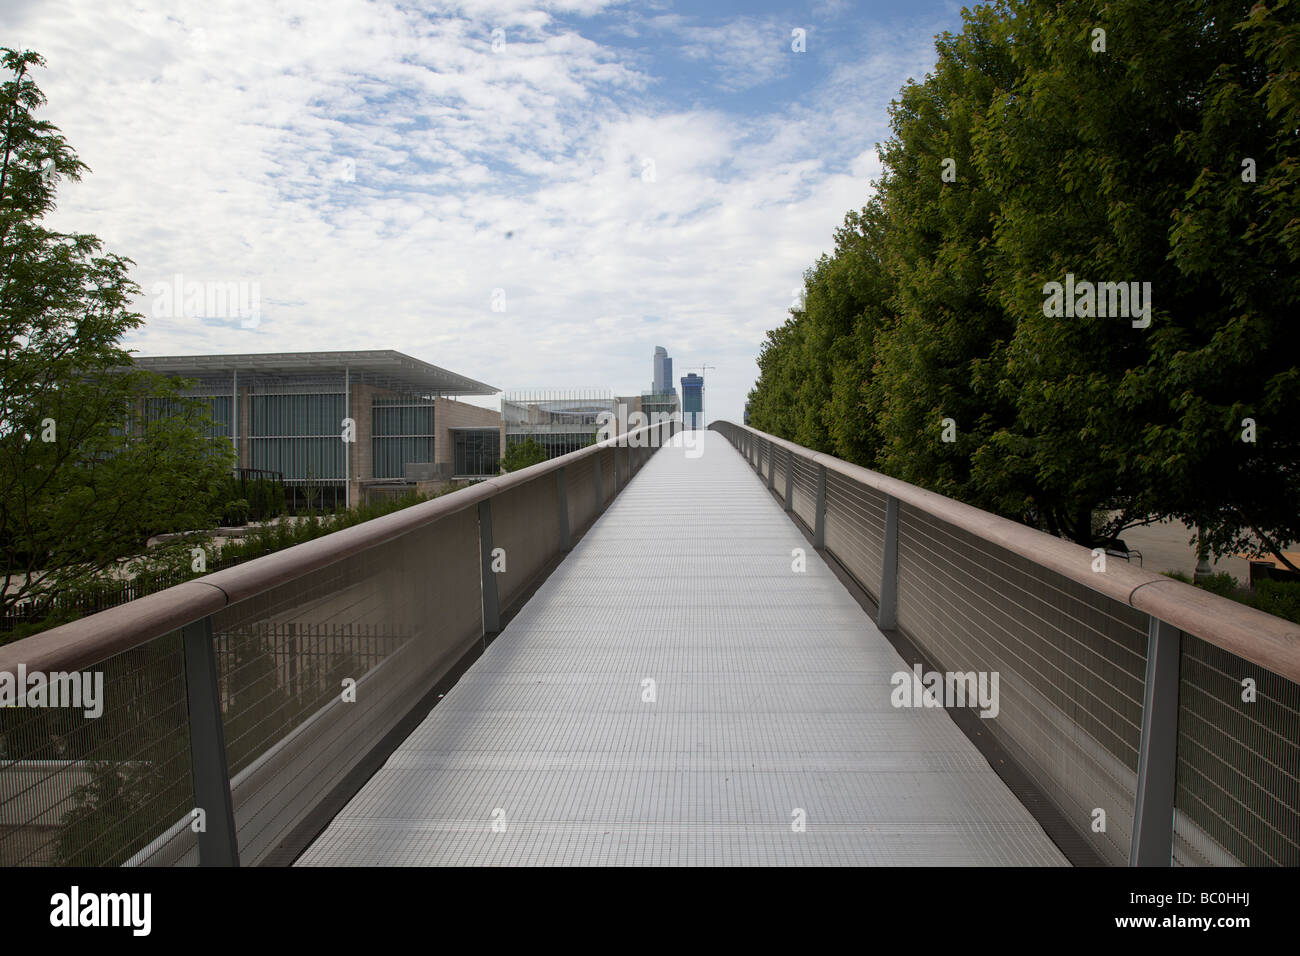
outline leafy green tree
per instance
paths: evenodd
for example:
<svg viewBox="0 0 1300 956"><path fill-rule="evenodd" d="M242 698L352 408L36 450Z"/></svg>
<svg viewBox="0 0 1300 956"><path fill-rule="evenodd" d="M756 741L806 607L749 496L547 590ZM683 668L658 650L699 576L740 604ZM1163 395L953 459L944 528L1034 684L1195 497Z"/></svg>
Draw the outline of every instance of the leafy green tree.
<svg viewBox="0 0 1300 956"><path fill-rule="evenodd" d="M1300 163L1300 37L1295 0L1150 3L1139 0L1007 0L965 12L962 33L939 37L937 65L922 83L908 83L893 106L877 196L806 276L806 302L764 344L750 404L755 426L922 485L1088 544L1110 542L1129 526L1174 516L1201 528L1211 552L1280 552L1300 531L1300 415L1296 414L1300 333L1293 318L1300 291ZM1049 306L1049 289L1069 276L1094 285L1095 296L1064 313ZM1100 283L1138 284L1139 298L1124 304L1112 290L1102 316ZM941 441L943 419L952 419L947 442Z"/></svg>
<svg viewBox="0 0 1300 956"><path fill-rule="evenodd" d="M77 180L86 169L53 125L32 115L46 101L28 73L43 62L36 53L2 49L0 60L13 77L0 87L0 369L0 567L5 585L3 608L99 576L125 556L140 552L151 534L209 526L215 519L218 485L233 463L229 444L203 437L209 421L205 403L182 397L180 380L168 380L135 368L118 340L145 320L127 307L139 290L127 276L130 260L105 252L94 235L56 233L39 222L54 207L55 187L61 178Z"/></svg>
<svg viewBox="0 0 1300 956"><path fill-rule="evenodd" d="M982 506L1020 514L1022 502L993 495L975 466L996 432L1015 417L1009 403L997 392L1005 366L1005 348L1015 326L993 291L989 255L997 204L978 159L978 143L993 104L1017 84L1009 43L1010 17L1003 5L964 10L964 31L937 37L938 61L923 83L909 82L891 108L892 138L881 151L883 171L879 186L883 219L874 238L889 274L881 292L891 296L895 317L877 347L878 370L871 403L882 444L878 467L897 477Z"/></svg>
<svg viewBox="0 0 1300 956"><path fill-rule="evenodd" d="M1294 571L1299 569L1282 554L1288 542L1300 540L1300 418L1296 415L1300 383L1300 332L1295 318L1300 299L1300 27L1294 0L1252 5L1247 15L1219 6L1210 34L1216 43L1199 122L1179 132L1174 145L1194 170L1194 178L1171 213L1169 256L1196 301L1179 328L1153 341L1154 361L1137 373L1133 388L1151 390L1172 412L1167 421L1148 429L1149 452L1144 461L1149 478L1173 504L1170 513L1203 529L1208 547L1216 553L1271 553Z"/></svg>
<svg viewBox="0 0 1300 956"><path fill-rule="evenodd" d="M783 325L767 332L767 341L761 346L757 361L760 371L759 379L748 397L750 403L751 423L753 427L792 440L797 440L798 364L803 360L802 341L805 323L802 310L793 309Z"/></svg>
<svg viewBox="0 0 1300 956"><path fill-rule="evenodd" d="M548 460L545 448L536 440L530 437L523 441L508 445L506 454L502 460L501 465L502 473L512 472Z"/></svg>
<svg viewBox="0 0 1300 956"><path fill-rule="evenodd" d="M1258 7L1246 23L1247 3L1188 3L1161 6L1130 0L1107 3L1030 1L1016 5L1013 57L1023 76L991 116L980 162L998 200L995 275L1003 303L1016 321L1002 388L1018 416L975 465L991 485L1011 494L1027 490L1048 526L1083 542L1113 538L1127 525L1173 514L1215 528L1209 542L1216 551L1235 550L1252 531L1284 544L1296 528L1297 422L1283 410L1295 402L1297 340L1290 317L1295 296L1295 248L1282 240L1294 214L1295 189L1286 189L1296 139L1284 92L1266 116L1268 60L1294 59L1294 32L1266 37L1277 22ZM1150 283L1149 315L1134 317L1045 315L1045 284L1073 274L1080 280ZM1240 180L1244 155L1253 155L1271 178L1254 188ZM1264 442L1242 443L1243 419L1253 415L1268 429ZM1094 510L1108 509L1111 519L1094 526Z"/></svg>

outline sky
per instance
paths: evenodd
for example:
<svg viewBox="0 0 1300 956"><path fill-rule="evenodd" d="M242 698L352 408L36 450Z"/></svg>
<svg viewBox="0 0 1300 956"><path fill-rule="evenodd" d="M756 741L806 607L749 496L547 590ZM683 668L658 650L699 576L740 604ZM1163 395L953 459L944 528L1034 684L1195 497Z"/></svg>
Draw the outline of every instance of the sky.
<svg viewBox="0 0 1300 956"><path fill-rule="evenodd" d="M138 355L394 349L500 388L603 386L623 395L650 389L654 346L666 347L678 378L706 364L706 418L739 421L766 331L784 323L807 268L828 251L847 211L863 206L880 171L876 147L889 136L887 107L909 77L921 79L934 62L934 35L960 29L960 4L933 0L689 3L601 0L434 2L418 0L0 0L0 46L37 51L48 63L33 75L49 102L37 115L54 123L90 170L80 183L62 182L47 226L100 236L109 251L132 258L144 325L123 342Z"/></svg>

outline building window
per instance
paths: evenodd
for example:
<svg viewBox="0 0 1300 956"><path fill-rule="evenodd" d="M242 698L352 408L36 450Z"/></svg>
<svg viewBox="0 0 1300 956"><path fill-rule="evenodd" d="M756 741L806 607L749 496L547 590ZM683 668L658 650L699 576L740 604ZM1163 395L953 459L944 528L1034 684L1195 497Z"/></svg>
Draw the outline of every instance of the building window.
<svg viewBox="0 0 1300 956"><path fill-rule="evenodd" d="M434 401L408 397L374 398L372 410L372 453L374 478L404 478L406 463L434 463Z"/></svg>
<svg viewBox="0 0 1300 956"><path fill-rule="evenodd" d="M454 455L453 474L458 477L481 476L492 476L498 474L500 469L500 434L498 429L457 429L452 431L452 436Z"/></svg>
<svg viewBox="0 0 1300 956"><path fill-rule="evenodd" d="M596 442L596 426L592 424L591 431L569 432L514 431L507 434L507 447L512 447L531 439L541 445L546 452L548 459L555 458L589 446Z"/></svg>
<svg viewBox="0 0 1300 956"><path fill-rule="evenodd" d="M212 421L202 429L204 436L210 438L224 438L228 441L230 437L231 407L232 401L230 396L196 396L192 395L186 396L208 404L206 413ZM147 398L137 408L139 414L138 425L146 425L173 417L186 417L185 401L169 399Z"/></svg>
<svg viewBox="0 0 1300 956"><path fill-rule="evenodd" d="M252 468L282 472L287 480L342 480L344 476L344 444L342 440L344 397L341 393L328 394L251 395Z"/></svg>
<svg viewBox="0 0 1300 956"><path fill-rule="evenodd" d="M213 423L205 431L206 436L212 438L224 438L229 439L231 435L232 411L232 399L230 395L207 398L211 407L209 413Z"/></svg>

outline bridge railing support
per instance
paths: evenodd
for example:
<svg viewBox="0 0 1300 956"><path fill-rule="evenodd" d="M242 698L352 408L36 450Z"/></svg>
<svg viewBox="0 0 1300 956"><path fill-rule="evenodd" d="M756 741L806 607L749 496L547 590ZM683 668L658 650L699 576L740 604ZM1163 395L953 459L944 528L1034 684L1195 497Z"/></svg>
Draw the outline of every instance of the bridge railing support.
<svg viewBox="0 0 1300 956"><path fill-rule="evenodd" d="M898 625L898 542L899 502L897 498L890 496L886 500L885 525L883 531L883 548L881 580L879 594L877 625L882 629L895 629Z"/></svg>
<svg viewBox="0 0 1300 956"><path fill-rule="evenodd" d="M788 451L787 455L784 496L784 511L788 513L793 511L794 465L794 455L793 451Z"/></svg>
<svg viewBox="0 0 1300 956"><path fill-rule="evenodd" d="M1154 617L1150 617L1133 831L1129 862L1131 866L1168 866L1172 864L1178 732L1179 688L1179 666L1181 651L1181 634L1178 629Z"/></svg>
<svg viewBox="0 0 1300 956"><path fill-rule="evenodd" d="M492 511L490 499L478 503L479 536L481 559L481 591L483 630L486 635L494 635L500 631L500 613L497 574L494 570Z"/></svg>
<svg viewBox="0 0 1300 956"><path fill-rule="evenodd" d="M826 508L826 495L827 473L825 466L818 464L815 503L814 547L822 550L825 546Z"/></svg>
<svg viewBox="0 0 1300 956"><path fill-rule="evenodd" d="M201 811L202 828L197 837L199 866L207 867L239 867L239 855L222 714L219 681L213 645L213 624L210 616L185 626L182 632L192 778L196 810Z"/></svg>

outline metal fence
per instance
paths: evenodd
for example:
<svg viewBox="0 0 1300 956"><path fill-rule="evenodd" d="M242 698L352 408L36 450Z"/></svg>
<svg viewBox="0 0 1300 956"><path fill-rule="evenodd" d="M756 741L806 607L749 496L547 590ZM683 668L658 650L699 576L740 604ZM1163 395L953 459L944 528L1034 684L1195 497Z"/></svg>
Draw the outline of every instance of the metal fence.
<svg viewBox="0 0 1300 956"><path fill-rule="evenodd" d="M1091 550L733 422L711 424L743 454L780 500L811 529L815 544L834 557L878 605L878 626L901 631L938 671L999 673L999 712L981 722L1101 858L1116 865L1300 865L1300 626L1118 560L1097 571Z"/></svg>
<svg viewBox="0 0 1300 956"><path fill-rule="evenodd" d="M284 856L284 847L352 772L484 635L499 631L502 617L680 425L667 421L194 580L0 648L0 676L27 689L20 706L0 706L0 865L249 865ZM39 672L44 690L30 682Z"/></svg>

